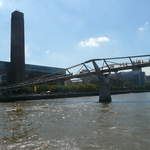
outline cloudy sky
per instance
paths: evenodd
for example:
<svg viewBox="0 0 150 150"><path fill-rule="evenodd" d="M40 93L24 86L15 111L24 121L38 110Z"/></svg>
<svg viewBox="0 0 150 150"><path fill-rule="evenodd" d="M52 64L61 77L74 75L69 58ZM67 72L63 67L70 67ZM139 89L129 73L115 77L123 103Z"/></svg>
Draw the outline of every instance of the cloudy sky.
<svg viewBox="0 0 150 150"><path fill-rule="evenodd" d="M93 58L97 58L121 56L149 54L150 50L150 8L149 10L150 0L0 0L0 60L6 61L10 61L10 22L11 12L15 10L23 11L25 18L26 49L26 63L33 64L63 67L67 67Z"/></svg>

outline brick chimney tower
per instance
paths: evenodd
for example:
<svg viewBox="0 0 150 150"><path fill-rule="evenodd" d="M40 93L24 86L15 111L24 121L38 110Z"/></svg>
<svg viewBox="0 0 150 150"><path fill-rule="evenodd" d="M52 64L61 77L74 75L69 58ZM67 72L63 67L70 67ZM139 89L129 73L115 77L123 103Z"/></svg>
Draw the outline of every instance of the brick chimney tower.
<svg viewBox="0 0 150 150"><path fill-rule="evenodd" d="M9 78L10 82L15 83L17 83L23 81L25 77L25 45L24 28L24 15L23 13L18 11L14 11L11 16L11 54L10 71L10 76Z"/></svg>

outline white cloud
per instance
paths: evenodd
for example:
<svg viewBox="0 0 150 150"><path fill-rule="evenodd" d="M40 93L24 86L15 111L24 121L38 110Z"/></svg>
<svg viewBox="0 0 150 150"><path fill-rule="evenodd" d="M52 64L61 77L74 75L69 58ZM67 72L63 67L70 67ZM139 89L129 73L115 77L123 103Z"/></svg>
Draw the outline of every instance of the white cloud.
<svg viewBox="0 0 150 150"><path fill-rule="evenodd" d="M88 40L82 41L80 42L80 46L83 47L99 47L101 43L108 42L111 40L107 37L105 35L104 37L90 38Z"/></svg>
<svg viewBox="0 0 150 150"><path fill-rule="evenodd" d="M50 54L50 52L51 51L47 50L46 49L45 54Z"/></svg>
<svg viewBox="0 0 150 150"><path fill-rule="evenodd" d="M146 20L145 25L149 25L149 22L147 21Z"/></svg>
<svg viewBox="0 0 150 150"><path fill-rule="evenodd" d="M138 28L138 31L142 32L147 30L149 26L149 22L148 21L144 23L144 25Z"/></svg>
<svg viewBox="0 0 150 150"><path fill-rule="evenodd" d="M1 0L0 2L0 7L4 6L3 5L3 2Z"/></svg>
<svg viewBox="0 0 150 150"><path fill-rule="evenodd" d="M139 26L138 31L144 31L146 29L144 27L140 27Z"/></svg>

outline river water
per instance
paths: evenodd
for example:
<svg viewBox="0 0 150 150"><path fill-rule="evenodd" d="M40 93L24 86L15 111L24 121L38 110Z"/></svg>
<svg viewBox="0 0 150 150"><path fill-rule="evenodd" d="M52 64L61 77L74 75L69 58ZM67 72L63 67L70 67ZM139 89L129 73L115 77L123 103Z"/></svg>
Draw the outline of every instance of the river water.
<svg viewBox="0 0 150 150"><path fill-rule="evenodd" d="M11 103L0 103L0 150L149 150L150 148L150 93L140 93L136 94L128 94L116 95L112 96L112 103L107 105L101 104L98 103L98 96L93 97L71 98L65 99L43 100L21 102Z"/></svg>

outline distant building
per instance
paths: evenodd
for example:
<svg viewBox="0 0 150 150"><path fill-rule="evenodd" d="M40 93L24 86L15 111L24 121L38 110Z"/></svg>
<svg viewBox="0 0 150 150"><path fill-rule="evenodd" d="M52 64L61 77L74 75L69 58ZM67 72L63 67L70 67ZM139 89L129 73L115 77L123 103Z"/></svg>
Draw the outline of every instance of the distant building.
<svg viewBox="0 0 150 150"><path fill-rule="evenodd" d="M79 84L83 83L82 79L80 78L75 78L67 80L63 83L66 85L68 85Z"/></svg>
<svg viewBox="0 0 150 150"><path fill-rule="evenodd" d="M136 85L144 85L145 81L145 72L143 72L140 70L135 70L133 71L125 72L121 72L113 74L108 75L108 77L110 80L113 79L119 79L125 81L127 81ZM82 79L83 83L97 83L98 81L98 79L96 75L90 75L92 76L83 77Z"/></svg>
<svg viewBox="0 0 150 150"><path fill-rule="evenodd" d="M62 75L66 73L65 70L66 69L53 67L44 66L36 65L26 64L25 67L25 72L24 76L25 80L26 80L37 77L42 75L51 74L55 75L58 74ZM9 74L8 74L10 66L11 65L10 62L0 61L0 82L8 82L9 80Z"/></svg>
<svg viewBox="0 0 150 150"><path fill-rule="evenodd" d="M82 79L82 83L86 84L90 84L91 83L96 84L98 82L98 78L97 75L91 75L87 76L80 78Z"/></svg>
<svg viewBox="0 0 150 150"><path fill-rule="evenodd" d="M146 81L150 82L150 75L148 76L146 76Z"/></svg>
<svg viewBox="0 0 150 150"><path fill-rule="evenodd" d="M126 72L122 72L110 75L110 78L114 78L117 79L115 78L125 81L127 81L136 85L144 85L145 81L145 72L144 72L137 70L133 70L135 71Z"/></svg>

